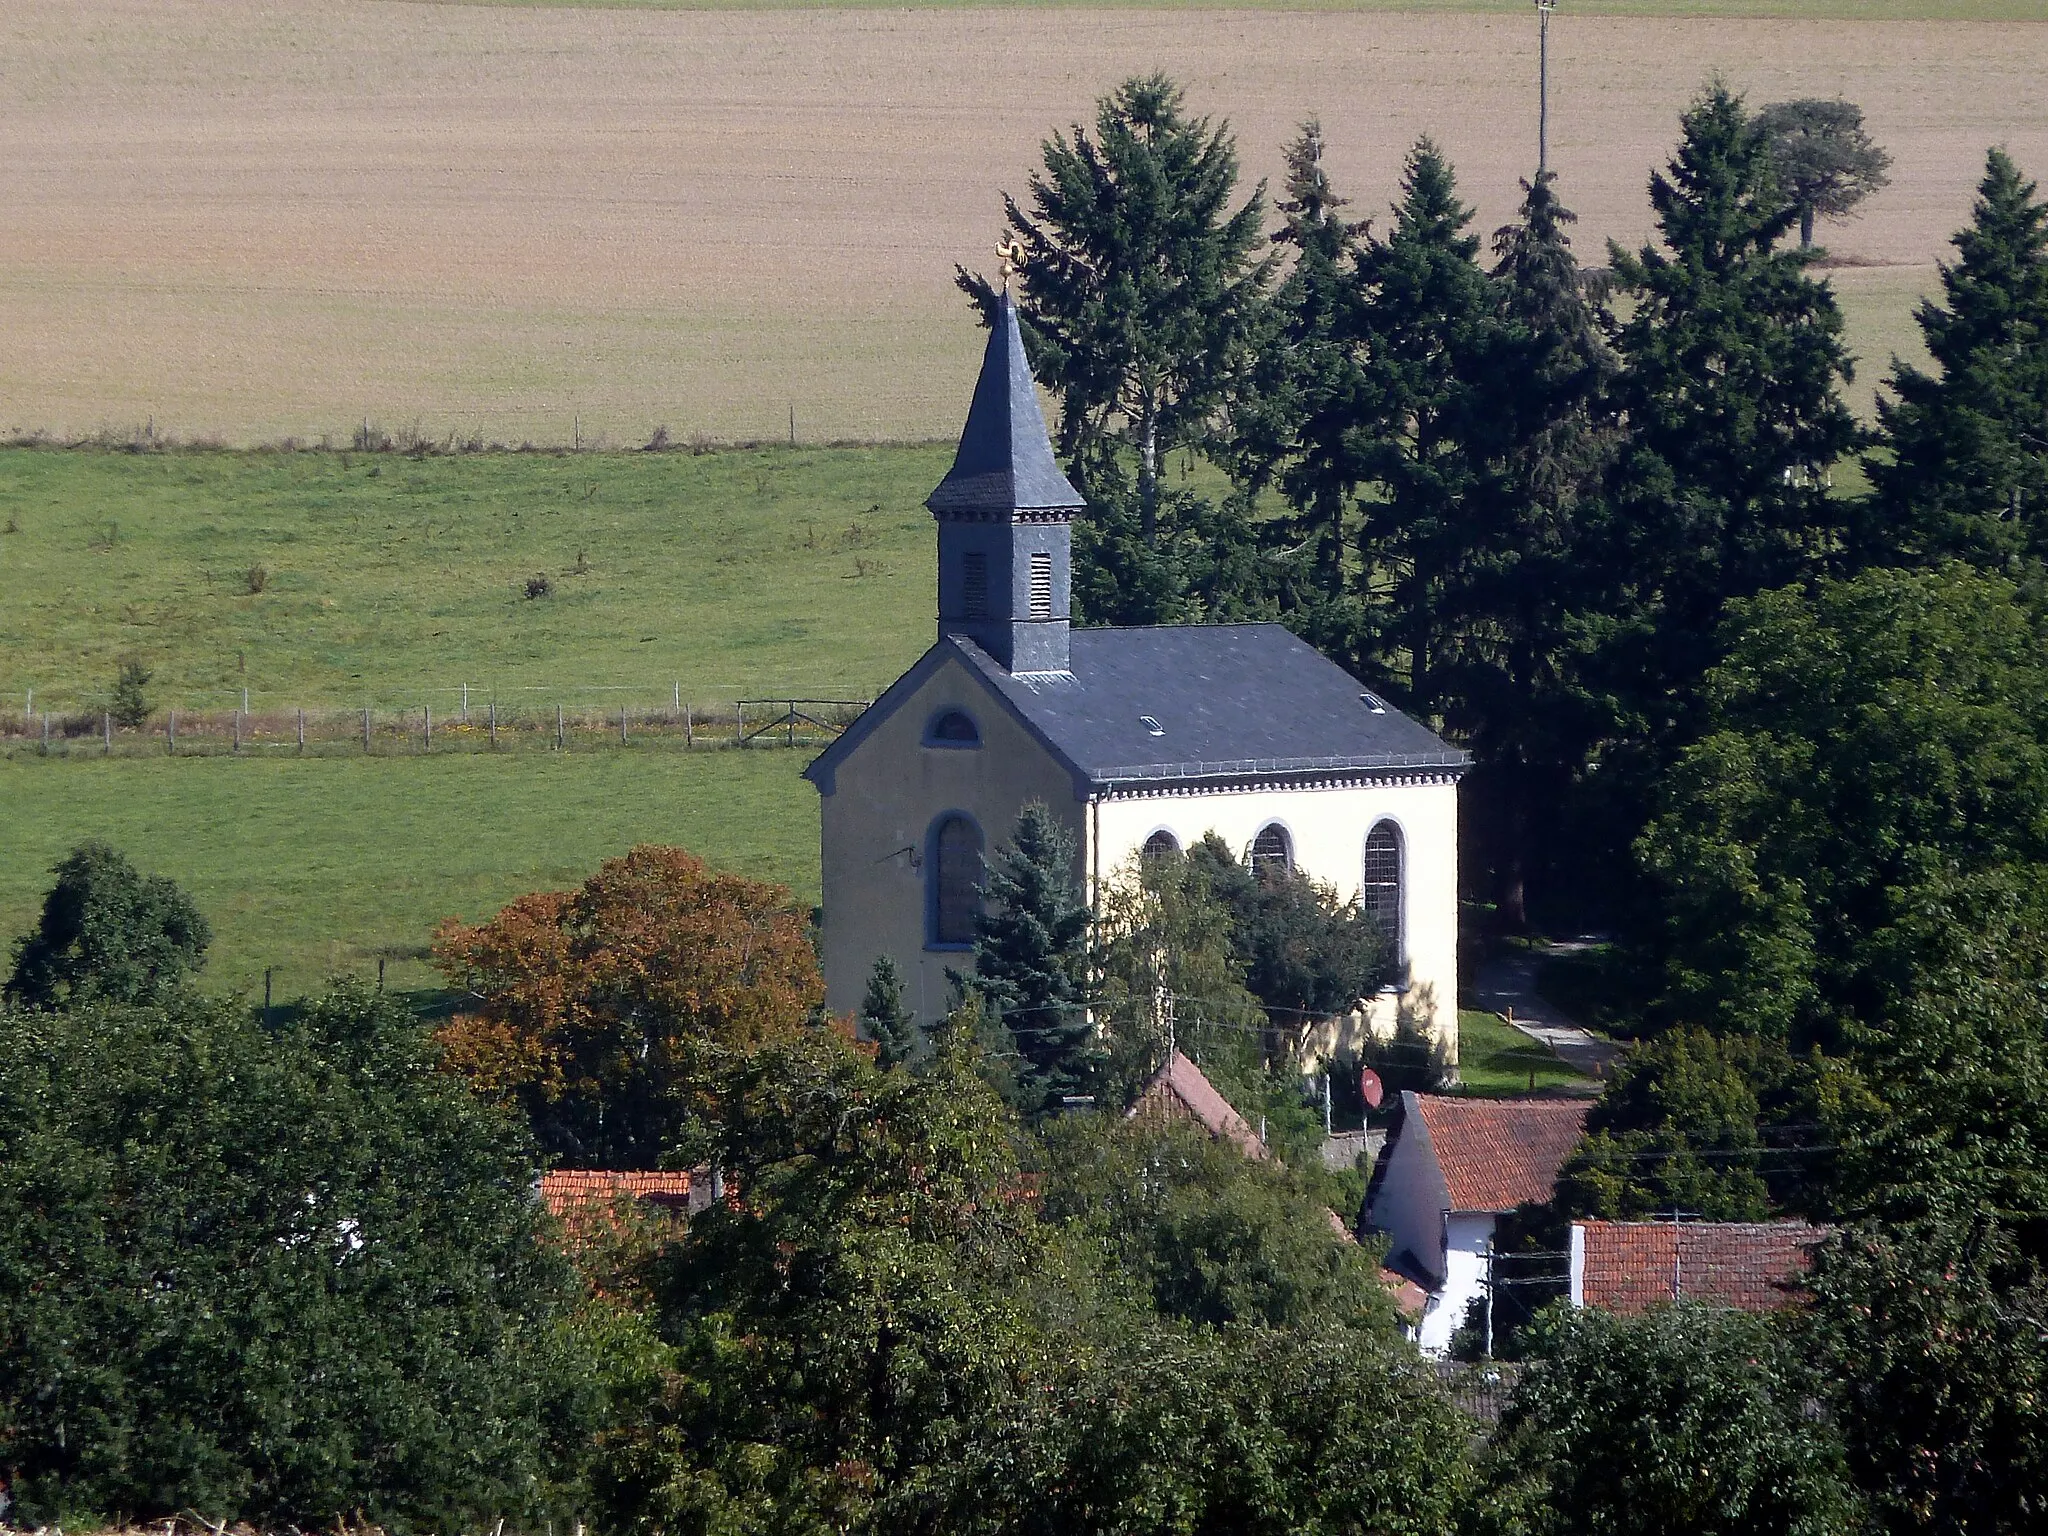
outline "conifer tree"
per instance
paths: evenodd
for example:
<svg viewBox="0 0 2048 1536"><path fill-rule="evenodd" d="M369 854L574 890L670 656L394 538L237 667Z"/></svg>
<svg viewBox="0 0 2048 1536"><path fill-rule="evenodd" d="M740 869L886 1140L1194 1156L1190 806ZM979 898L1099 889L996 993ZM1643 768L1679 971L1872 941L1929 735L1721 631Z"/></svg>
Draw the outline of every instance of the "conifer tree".
<svg viewBox="0 0 2048 1536"><path fill-rule="evenodd" d="M916 1021L904 1005L904 981L896 962L886 954L877 957L871 970L858 1019L877 1046L877 1064L886 1071L906 1064L915 1052L917 1037Z"/></svg>
<svg viewBox="0 0 2048 1536"><path fill-rule="evenodd" d="M1875 562L1936 561L1955 555L1992 568L2048 556L2048 211L2005 150L1991 150L1969 227L1954 237L1960 260L1940 270L1945 303L1925 299L1916 315L1939 375L1896 361L1889 387L1895 399L1880 401L1879 414L1890 455L1866 461L1876 492L1864 553Z"/></svg>
<svg viewBox="0 0 2048 1536"><path fill-rule="evenodd" d="M1830 288L1806 273L1811 256L1778 248L1799 217L1777 187L1767 136L1736 95L1715 82L1684 112L1678 152L1649 185L1663 244L1633 254L1611 247L1615 275L1632 308L1616 339L1622 365L1614 390L1629 436L1617 475L1613 542L1594 559L1616 582L1608 604L1616 687L1639 713L1628 730L1660 741L1689 706L1698 679L1713 660L1714 620L1724 601L1795 581L1835 553L1844 522L1827 489L1832 465L1859 442L1859 432L1838 391L1853 373L1841 340L1842 320Z"/></svg>
<svg viewBox="0 0 2048 1536"><path fill-rule="evenodd" d="M1576 620L1596 591L1581 560L1584 529L1598 518L1602 483L1618 442L1606 396L1616 365L1604 338L1605 310L1589 296L1567 232L1576 217L1558 198L1555 173L1543 172L1525 188L1520 217L1493 236L1496 324L1475 382L1481 396L1473 440L1484 465L1464 505L1462 558L1448 582L1445 603L1451 635L1438 669L1447 724L1472 746L1479 763L1465 793L1493 871L1500 913L1516 929L1527 923L1527 880L1540 818L1534 806L1561 804L1599 729L1598 716L1579 686Z"/></svg>
<svg viewBox="0 0 2048 1536"><path fill-rule="evenodd" d="M1287 167L1286 196L1276 205L1285 222L1272 241L1293 251L1293 264L1277 288L1271 310L1271 343L1257 350L1249 396L1232 415L1230 451L1236 474L1255 488L1275 482L1295 512L1275 530L1291 546L1300 546L1307 556L1308 602L1339 602L1348 590L1347 563L1357 491L1368 472L1361 458L1368 389L1356 342L1361 288L1358 267L1368 223L1346 221L1339 212L1348 202L1337 194L1322 163L1324 144L1320 123L1311 117L1282 153Z"/></svg>
<svg viewBox="0 0 2048 1536"><path fill-rule="evenodd" d="M1121 500L1131 482L1123 458L1134 457L1138 532L1148 548L1159 538L1162 461L1173 449L1205 442L1266 300L1275 260L1257 255L1264 212L1263 184L1233 210L1239 171L1230 127L1186 115L1182 90L1163 74L1127 80L1098 104L1094 133L1078 125L1043 144L1044 170L1032 176L1028 210L1006 195L1005 216L1021 252L1020 305L1037 374L1061 399L1059 446L1090 505ZM990 283L962 269L956 280L988 315L996 297Z"/></svg>
<svg viewBox="0 0 2048 1536"><path fill-rule="evenodd" d="M1012 1034L1023 1064L1018 1078L1029 1108L1055 1107L1062 1096L1085 1090L1094 1066L1093 1030L1081 998L1089 914L1077 886L1075 839L1041 802L1032 802L1023 809L1010 842L990 861L983 909L976 919L975 972L959 979Z"/></svg>
<svg viewBox="0 0 2048 1536"><path fill-rule="evenodd" d="M1480 241L1467 231L1472 211L1458 200L1453 168L1426 136L1410 150L1389 236L1370 245L1360 264L1369 291L1359 315L1373 415L1364 463L1384 494L1369 510L1361 536L1369 581L1386 591L1389 610L1379 666L1393 665L1388 649L1406 652L1406 700L1424 716L1438 712L1442 699L1435 671L1443 638L1445 586L1460 562L1465 504L1475 481L1476 375L1491 331L1493 305L1488 278L1476 262Z"/></svg>

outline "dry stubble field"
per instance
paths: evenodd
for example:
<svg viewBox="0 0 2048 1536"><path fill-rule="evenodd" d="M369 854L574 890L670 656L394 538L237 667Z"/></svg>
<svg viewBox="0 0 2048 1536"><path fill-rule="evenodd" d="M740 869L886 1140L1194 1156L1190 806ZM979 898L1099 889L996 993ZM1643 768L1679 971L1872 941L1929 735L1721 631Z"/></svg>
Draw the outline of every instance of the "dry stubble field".
<svg viewBox="0 0 2048 1536"><path fill-rule="evenodd" d="M637 442L659 423L679 438L781 436L793 407L802 438L932 438L954 430L979 342L950 281L953 262L987 265L1000 189L1022 190L1041 139L1127 73L1164 68L1239 130L1250 173L1268 176L1296 119L1322 114L1339 183L1369 212L1385 205L1405 146L1426 130L1447 146L1485 229L1504 220L1533 155L1533 24L1526 11L1318 12L1135 9L685 10L463 6L356 0L15 0L0 12L0 157L11 168L0 231L0 429L157 429L236 442L347 433L361 420L538 442ZM2019 21L1655 18L1566 13L1553 24L1554 151L1589 251L1648 233L1644 184L1689 93L1717 69L1757 100L1839 92L1859 101L1896 159L1893 187L1829 239L1861 265L1837 273L1860 352L1877 362L1912 339L1906 313L1966 208L1985 146L2002 140L2036 173L2048 173L2048 25Z"/></svg>

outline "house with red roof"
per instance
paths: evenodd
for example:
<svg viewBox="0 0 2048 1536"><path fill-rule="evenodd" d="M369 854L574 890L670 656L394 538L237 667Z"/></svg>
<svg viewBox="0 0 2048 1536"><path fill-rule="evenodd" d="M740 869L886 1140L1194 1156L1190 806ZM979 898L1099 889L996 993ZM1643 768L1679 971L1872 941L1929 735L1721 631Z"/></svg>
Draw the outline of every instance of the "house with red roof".
<svg viewBox="0 0 2048 1536"><path fill-rule="evenodd" d="M707 1169L694 1174L686 1171L555 1170L542 1174L538 1190L543 1205L560 1224L572 1249L617 1227L625 1214L683 1222L693 1210L701 1210L713 1197L711 1172Z"/></svg>
<svg viewBox="0 0 2048 1536"><path fill-rule="evenodd" d="M1389 1237L1388 1269L1416 1284L1425 1295L1415 1339L1425 1353L1444 1354L1473 1301L1485 1293L1497 1222L1521 1206L1551 1200L1559 1171L1580 1140L1589 1106L1584 1100L1534 1098L1486 1099L1404 1092L1367 1192L1365 1226Z"/></svg>
<svg viewBox="0 0 2048 1536"><path fill-rule="evenodd" d="M1625 1314L1639 1313L1659 1304L1686 1301L1761 1313L1786 1307L1797 1300L1817 1246L1830 1235L1830 1229L1796 1221L1750 1223L1667 1221L1627 1222L1584 1220L1572 1222L1569 1252L1569 1297L1572 1305Z"/></svg>
<svg viewBox="0 0 2048 1536"><path fill-rule="evenodd" d="M1187 1057L1175 1049L1164 1066L1149 1079L1139 1093L1127 1116L1131 1118L1152 1116L1193 1121L1215 1138L1233 1143L1247 1158L1266 1159L1269 1152L1257 1133Z"/></svg>

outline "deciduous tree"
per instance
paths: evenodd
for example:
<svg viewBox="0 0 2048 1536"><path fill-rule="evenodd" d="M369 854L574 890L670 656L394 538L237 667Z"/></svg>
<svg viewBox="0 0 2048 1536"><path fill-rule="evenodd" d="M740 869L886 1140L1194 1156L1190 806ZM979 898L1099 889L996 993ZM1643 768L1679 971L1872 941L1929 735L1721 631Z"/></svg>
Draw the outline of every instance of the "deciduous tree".
<svg viewBox="0 0 2048 1536"><path fill-rule="evenodd" d="M525 1108L545 1146L575 1164L617 1168L652 1167L683 1125L693 1085L721 1052L743 1052L798 1030L824 993L807 927L783 887L717 871L681 849L644 845L604 864L579 890L522 896L474 928L451 919L436 930L435 961L471 1003L440 1034L448 1063L482 1092Z"/></svg>
<svg viewBox="0 0 2048 1536"><path fill-rule="evenodd" d="M1841 218L1865 198L1889 184L1890 155L1867 136L1860 107L1843 99L1804 98L1766 105L1757 117L1769 140L1773 166L1782 195L1788 198L1798 215L1801 249L1812 247L1816 217Z"/></svg>

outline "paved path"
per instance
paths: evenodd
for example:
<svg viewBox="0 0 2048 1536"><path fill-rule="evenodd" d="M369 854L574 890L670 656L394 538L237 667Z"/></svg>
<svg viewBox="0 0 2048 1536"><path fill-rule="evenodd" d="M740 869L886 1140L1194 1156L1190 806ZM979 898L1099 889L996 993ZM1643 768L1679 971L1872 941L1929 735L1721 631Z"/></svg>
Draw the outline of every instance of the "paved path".
<svg viewBox="0 0 2048 1536"><path fill-rule="evenodd" d="M1589 1076L1605 1078L1611 1062L1624 1051L1623 1045L1584 1029L1539 995L1534 984L1535 973L1545 955L1584 946L1558 943L1545 952L1518 947L1503 947L1481 967L1472 990L1472 1005L1505 1015L1518 1030L1552 1048L1569 1066Z"/></svg>

